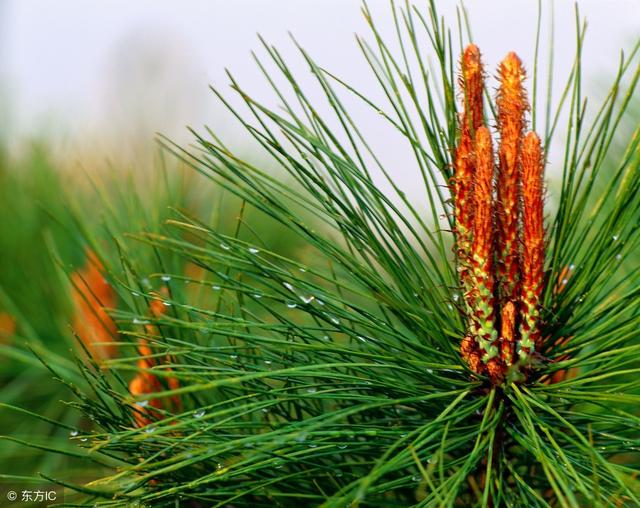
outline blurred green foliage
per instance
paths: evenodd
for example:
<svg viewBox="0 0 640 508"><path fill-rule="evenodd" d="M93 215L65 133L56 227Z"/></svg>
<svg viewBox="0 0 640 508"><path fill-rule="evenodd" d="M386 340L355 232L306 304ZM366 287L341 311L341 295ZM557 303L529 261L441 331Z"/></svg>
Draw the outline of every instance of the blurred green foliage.
<svg viewBox="0 0 640 508"><path fill-rule="evenodd" d="M143 247L138 240L127 236L142 232L163 234L166 219L181 213L206 219L219 230L231 234L239 229L239 237L255 239L251 229L239 227L239 218L259 227L263 238L275 252L291 252L305 249L297 238L254 210L245 209L239 199L211 186L202 185L203 177L175 159L167 161L159 150L151 167L126 170L107 164L103 167L87 169L53 158L45 141L31 144L19 157L10 157L5 149L0 150L0 311L15 321L15 332L0 340L0 404L17 406L76 428L90 425L67 405L58 402L69 397L67 387L51 380L52 374L35 358L30 349L43 356L56 357L58 365L73 366L76 355L83 355L72 328L74 313L69 275L85 266L87 250L95 251L109 269L105 276L110 281L125 280L130 268L149 275L149 289L159 289L163 284L160 273L188 274L187 261L166 250L160 251ZM0 435L10 437L0 447L0 462L12 465L0 474L27 475L70 467L68 457L22 446L20 442L42 443L54 433L63 435L64 431L30 415L0 406ZM117 309L130 311L140 303L120 289ZM87 475L86 469L77 469L80 476ZM182 285L171 291L189 290ZM121 354L132 354L126 348Z"/></svg>

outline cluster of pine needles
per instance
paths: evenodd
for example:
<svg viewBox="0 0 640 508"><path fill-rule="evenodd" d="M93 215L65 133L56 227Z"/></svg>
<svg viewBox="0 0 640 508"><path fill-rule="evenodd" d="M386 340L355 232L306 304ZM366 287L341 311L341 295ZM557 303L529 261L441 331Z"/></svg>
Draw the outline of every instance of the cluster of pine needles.
<svg viewBox="0 0 640 508"><path fill-rule="evenodd" d="M640 244L640 136L637 130L621 152L616 136L640 77L637 46L622 60L611 89L599 107L588 106L581 89L581 52L585 27L577 16L576 59L554 108L535 104L539 89L536 60L532 77L521 82L533 98L529 126L539 132L538 156L561 134L565 152L554 154L552 167L540 158L537 168L561 175L560 185L548 189L544 229L536 229L544 253L535 284L534 311L538 350L530 342L509 353L512 362L525 361L526 376L495 376L460 352L470 328L468 301L478 279L462 280L456 244L455 157L464 132L466 93L457 86L464 35L456 42L431 3L427 8L391 7L397 35L390 49L365 6L364 13L372 31L372 43L357 39L386 103L378 104L318 64L298 47L327 103L314 106L276 48L263 45L271 64L257 60L280 102L278 109L261 104L230 75L231 84L247 111L240 113L217 89L213 91L287 177L283 178L242 159L212 133L194 134L198 146L185 150L164 139L162 144L240 202L236 231L228 235L191 214L176 209L161 234L140 232L118 240L155 253L155 262L135 263L124 255L90 254L85 274L100 273L119 296L118 306L98 315L115 336L107 351L80 337L88 360L78 363L75 377L60 372L50 358L41 359L76 397L71 403L89 422L81 429L69 427L71 446L57 451L99 465L100 476L82 483L61 475L51 479L80 494L77 503L104 506L270 507L277 506L369 507L418 506L639 506L640 418L640 269L618 270ZM342 103L345 93L359 100L393 131L400 147L412 152L424 190L420 203L406 197ZM304 251L285 254L272 248L245 217L250 210L285 228L304 245ZM479 125L501 124L491 104L493 92L482 85ZM162 264L163 252L181 258L189 270L173 271ZM479 341L474 350L487 362L491 344ZM74 282L86 294L85 276ZM103 308L87 297L88 307Z"/></svg>

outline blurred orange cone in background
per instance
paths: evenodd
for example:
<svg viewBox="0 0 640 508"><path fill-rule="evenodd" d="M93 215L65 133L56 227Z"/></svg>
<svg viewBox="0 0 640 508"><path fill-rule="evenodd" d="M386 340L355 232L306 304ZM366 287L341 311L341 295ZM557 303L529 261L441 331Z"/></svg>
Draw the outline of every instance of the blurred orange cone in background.
<svg viewBox="0 0 640 508"><path fill-rule="evenodd" d="M87 250L87 258L85 266L71 275L71 281L73 285L72 297L74 309L73 329L93 356L98 360L112 358L117 354L117 346L112 344L118 333L116 324L104 309L116 307L117 297L115 291L104 277L104 268L93 251Z"/></svg>

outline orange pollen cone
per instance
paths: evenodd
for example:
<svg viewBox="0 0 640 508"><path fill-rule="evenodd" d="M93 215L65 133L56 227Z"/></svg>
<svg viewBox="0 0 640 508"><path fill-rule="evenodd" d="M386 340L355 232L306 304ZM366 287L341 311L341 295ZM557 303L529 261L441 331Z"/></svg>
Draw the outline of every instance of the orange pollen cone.
<svg viewBox="0 0 640 508"><path fill-rule="evenodd" d="M520 164L522 137L524 126L524 113L529 109L523 85L525 73L520 60L515 53L510 52L500 64L499 71L500 85L496 101L498 117L498 126L500 137L500 143L498 151L499 166L497 188L497 238L498 242L497 265L499 284L499 295L501 302L512 300L518 296L519 262L518 222L520 186Z"/></svg>
<svg viewBox="0 0 640 508"><path fill-rule="evenodd" d="M87 251L87 261L85 266L71 275L71 281L73 285L72 298L74 308L73 329L93 356L97 359L113 358L117 352L117 346L109 343L114 341L117 336L118 331L115 323L105 310L105 308L114 308L118 300L115 291L104 277L104 268L93 251Z"/></svg>
<svg viewBox="0 0 640 508"><path fill-rule="evenodd" d="M464 96L464 112L460 118L460 140L455 152L453 196L454 200L457 265L464 294L466 329L460 347L461 357L475 375L487 376L493 384L502 384L507 378L515 380L526 379L535 364L533 354L542 348L541 303L544 286L544 237L543 182L544 159L540 139L533 131L524 136L525 115L529 108L524 87L525 73L521 61L515 53L509 53L499 66L498 76L500 84L495 102L499 140L497 151L497 172L490 131L483 124L482 93L484 85L480 53L476 46L469 45L462 56L460 85Z"/></svg>

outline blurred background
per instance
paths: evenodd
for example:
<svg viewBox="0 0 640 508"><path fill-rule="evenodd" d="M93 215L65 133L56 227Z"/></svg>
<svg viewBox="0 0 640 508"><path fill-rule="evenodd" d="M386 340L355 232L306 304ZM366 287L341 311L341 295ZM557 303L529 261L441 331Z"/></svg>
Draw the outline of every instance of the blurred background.
<svg viewBox="0 0 640 508"><path fill-rule="evenodd" d="M278 101L251 55L265 56L257 34L277 47L306 90L312 103L325 103L292 39L292 34L317 62L376 102L385 100L360 52L354 34L370 38L359 0L115 0L105 1L65 0L0 0L0 388L0 433L18 440L37 441L35 436L52 432L48 422L39 422L7 407L21 406L78 428L82 423L55 401L68 396L24 347L27 342L37 351L71 361L78 314L87 311L74 295L74 279L91 273L87 252L126 232L159 229L171 206L186 209L198 216L215 216L220 228L233 228L239 203L221 196L210 186L203 186L195 172L157 150L156 133L162 133L184 146L193 139L186 126L202 131L205 124L248 158L261 161L244 132L210 91L209 84L229 95L232 106L239 104L229 89L226 68L256 98L273 107ZM616 72L621 49L631 47L640 30L640 3L636 0L581 0L576 5L588 24L583 63L585 89L596 105ZM531 0L471 0L466 3L474 39L481 49L489 76L507 51L515 50L530 70L534 59L538 3ZM552 105L557 102L575 57L575 4L543 0L539 63L540 83L546 83L549 69L553 70ZM366 121L361 129L402 189L418 201L423 191L413 184L416 164L411 151L396 143L379 123ZM59 458L36 449L29 455L18 442L0 446L0 461L11 466L13 475L56 469ZM382 33L393 41L395 29L387 0L371 0L369 6ZM282 250L304 250L305 246L291 243L266 221L261 229L280 241ZM437 6L451 27L457 27L457 3L444 0ZM370 114L359 100L345 94L344 101L356 120ZM163 259L161 268L149 260L141 261L148 273L166 267L187 272L175 259ZM559 157L551 146L550 178L557 174ZM106 248L100 258L118 257ZM552 35L553 62L547 60ZM542 85L537 100L545 101ZM560 132L554 143L564 142Z"/></svg>
<svg viewBox="0 0 640 508"><path fill-rule="evenodd" d="M156 132L162 132L181 142L190 140L184 125L199 127L204 124L233 134L236 127L208 90L209 84L225 90L228 82L226 67L259 98L270 97L268 86L251 57L251 50L261 51L257 33L279 49L298 76L305 76L305 66L290 39L289 32L323 65L374 99L381 95L355 43L354 34L368 35L368 29L360 11L361 0L188 0L180 2L168 0L108 1L87 2L80 0L1 0L0 5L0 100L2 104L2 130L12 153L35 138L44 138L57 155L74 162L90 157L126 159L143 147L148 148ZM466 1L474 38L482 49L489 74L508 50L515 50L530 69L533 56L538 3L530 0ZM585 75L590 86L597 85L616 69L620 50L629 46L640 29L640 4L635 0L582 0L576 4L589 25L585 46ZM546 44L553 16L555 25L554 61L556 93L573 62L575 42L575 11L573 2L542 0L543 20L540 69L546 71ZM383 32L393 36L393 22L387 0L368 2ZM439 2L439 11L455 28L457 2ZM400 167L411 154L401 151L384 155ZM383 142L382 133L370 132L374 141Z"/></svg>

